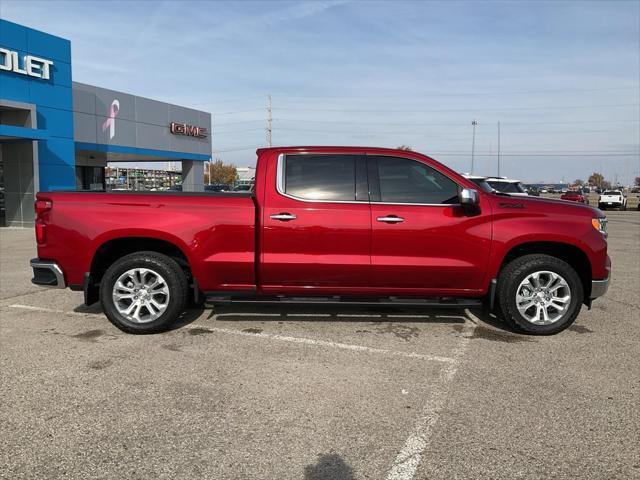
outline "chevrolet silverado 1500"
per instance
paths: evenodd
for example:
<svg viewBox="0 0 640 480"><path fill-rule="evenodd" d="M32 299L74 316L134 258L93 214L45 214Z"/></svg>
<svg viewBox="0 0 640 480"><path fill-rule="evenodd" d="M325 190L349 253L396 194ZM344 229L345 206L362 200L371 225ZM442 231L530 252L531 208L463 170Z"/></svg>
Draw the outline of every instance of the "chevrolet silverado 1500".
<svg viewBox="0 0 640 480"><path fill-rule="evenodd" d="M35 230L39 257L31 262L34 284L83 291L86 305L100 301L105 314L118 328L134 334L164 331L181 315L190 300L216 302L290 302L473 307L485 303L516 328L532 334L555 334L574 322L583 304L590 306L593 299L606 293L610 276L604 217L599 210L583 205L534 197L512 196L476 184L429 157L415 152L375 148L337 147L292 147L259 149L254 191L244 193L41 192L37 194Z"/></svg>

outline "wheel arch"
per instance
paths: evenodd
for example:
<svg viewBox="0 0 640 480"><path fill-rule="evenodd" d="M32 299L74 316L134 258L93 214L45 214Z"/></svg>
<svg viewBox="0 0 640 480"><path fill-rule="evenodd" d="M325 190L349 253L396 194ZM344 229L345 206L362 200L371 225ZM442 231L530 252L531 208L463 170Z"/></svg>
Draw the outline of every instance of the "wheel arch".
<svg viewBox="0 0 640 480"><path fill-rule="evenodd" d="M515 259L530 254L545 254L562 260L569 264L577 273L581 281L583 288L585 301L589 298L591 291L592 272L591 263L587 254L580 248L574 244L552 241L530 241L513 246L505 253L495 278L497 278L506 265Z"/></svg>
<svg viewBox="0 0 640 480"><path fill-rule="evenodd" d="M184 271L190 284L195 281L191 271L191 266L188 257L182 248L171 241L149 236L123 236L109 239L100 244L95 250L91 260L89 270L85 275L84 289L85 293L85 303L89 305L96 302L98 298L99 285L107 269L118 259L129 254L142 251L151 251L165 255L176 261Z"/></svg>

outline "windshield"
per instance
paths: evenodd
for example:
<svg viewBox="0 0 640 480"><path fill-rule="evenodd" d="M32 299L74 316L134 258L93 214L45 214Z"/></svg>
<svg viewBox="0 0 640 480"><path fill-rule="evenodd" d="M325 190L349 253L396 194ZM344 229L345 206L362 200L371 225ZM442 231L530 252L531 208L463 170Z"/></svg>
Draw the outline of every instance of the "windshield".
<svg viewBox="0 0 640 480"><path fill-rule="evenodd" d="M493 181L492 181L488 181L487 183L496 190L506 193L525 193L525 191L521 184L518 182Z"/></svg>
<svg viewBox="0 0 640 480"><path fill-rule="evenodd" d="M567 191L565 195L568 196L580 196L581 194L580 192L576 191Z"/></svg>
<svg viewBox="0 0 640 480"><path fill-rule="evenodd" d="M620 195L622 194L618 191L606 191L602 194L605 195Z"/></svg>
<svg viewBox="0 0 640 480"><path fill-rule="evenodd" d="M494 190L484 178L470 178L469 180L475 184L483 191L489 193L493 192Z"/></svg>

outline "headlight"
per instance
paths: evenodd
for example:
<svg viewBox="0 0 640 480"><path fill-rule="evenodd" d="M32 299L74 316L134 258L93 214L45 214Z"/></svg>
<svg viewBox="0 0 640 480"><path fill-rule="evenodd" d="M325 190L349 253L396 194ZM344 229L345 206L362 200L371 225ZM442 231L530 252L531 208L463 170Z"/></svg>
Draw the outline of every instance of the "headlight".
<svg viewBox="0 0 640 480"><path fill-rule="evenodd" d="M605 217L602 217L598 218L593 218L592 221L592 226L606 237L607 235L606 227L607 223L607 219Z"/></svg>

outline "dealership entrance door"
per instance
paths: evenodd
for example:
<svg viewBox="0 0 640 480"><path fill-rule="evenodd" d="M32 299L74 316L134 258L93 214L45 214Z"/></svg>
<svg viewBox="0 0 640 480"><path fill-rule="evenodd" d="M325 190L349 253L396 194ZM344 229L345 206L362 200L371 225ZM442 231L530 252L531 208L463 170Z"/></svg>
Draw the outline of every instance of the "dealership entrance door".
<svg viewBox="0 0 640 480"><path fill-rule="evenodd" d="M34 166L32 154L34 149L31 141L12 141L0 140L0 226L10 226L25 227L32 226L34 222Z"/></svg>
<svg viewBox="0 0 640 480"><path fill-rule="evenodd" d="M4 101L0 101L0 226L31 227L34 223L34 199L38 186L38 140L44 140L48 134L35 128L35 106Z"/></svg>

